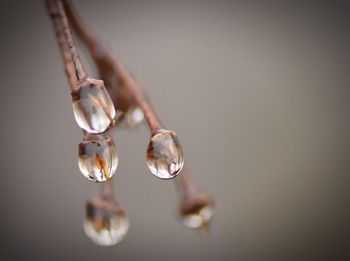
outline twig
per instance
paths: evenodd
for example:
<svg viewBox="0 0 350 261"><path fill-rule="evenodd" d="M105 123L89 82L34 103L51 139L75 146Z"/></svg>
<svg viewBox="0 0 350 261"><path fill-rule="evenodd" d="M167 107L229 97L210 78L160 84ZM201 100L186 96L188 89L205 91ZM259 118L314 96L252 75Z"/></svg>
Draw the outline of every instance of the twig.
<svg viewBox="0 0 350 261"><path fill-rule="evenodd" d="M151 132L162 128L157 116L145 95L142 88L136 82L125 68L110 52L91 32L83 22L74 10L71 3L67 0L63 0L64 6L70 22L77 33L86 45L95 62L100 74L100 76L104 81L107 87L115 93L117 88L124 89L128 92L124 94L124 99L119 99L121 104L116 104L118 108L127 108L134 103L142 110L145 120L149 127Z"/></svg>
<svg viewBox="0 0 350 261"><path fill-rule="evenodd" d="M194 185L193 185L188 171L187 168L184 167L181 172L181 175L174 179L176 186L179 192L184 195L184 194L188 194L190 192L194 190Z"/></svg>
<svg viewBox="0 0 350 261"><path fill-rule="evenodd" d="M109 199L113 199L113 183L111 179L108 179L108 180L102 183L101 186L100 194L102 198Z"/></svg>
<svg viewBox="0 0 350 261"><path fill-rule="evenodd" d="M67 18L61 1L55 0L46 0L47 7L55 30L57 39L59 44L64 61L67 76L72 90L76 90L79 89L78 84L87 77L85 70L81 62L74 43L68 24Z"/></svg>

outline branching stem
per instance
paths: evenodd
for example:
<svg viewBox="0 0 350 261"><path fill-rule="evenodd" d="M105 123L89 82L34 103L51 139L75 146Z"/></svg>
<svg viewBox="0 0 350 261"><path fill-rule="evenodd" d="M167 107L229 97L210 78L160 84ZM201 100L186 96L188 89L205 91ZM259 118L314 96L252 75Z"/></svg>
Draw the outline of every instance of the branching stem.
<svg viewBox="0 0 350 261"><path fill-rule="evenodd" d="M123 100L119 99L120 103L129 103L121 105L115 104L119 107L130 107L135 103L143 112L145 120L149 127L151 132L162 128L157 116L145 95L142 87L137 83L126 69L121 63L88 28L83 22L82 20L75 11L71 3L67 0L63 0L64 7L66 11L69 20L72 26L78 35L87 47L99 71L100 76L105 83L107 88L112 89L125 88L127 94ZM130 100L127 100L128 96Z"/></svg>

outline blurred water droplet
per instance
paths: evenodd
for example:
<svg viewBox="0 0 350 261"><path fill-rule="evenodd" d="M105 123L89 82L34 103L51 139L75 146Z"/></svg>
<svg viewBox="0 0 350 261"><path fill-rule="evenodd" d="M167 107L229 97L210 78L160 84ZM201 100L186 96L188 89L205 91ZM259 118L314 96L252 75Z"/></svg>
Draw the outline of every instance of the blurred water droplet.
<svg viewBox="0 0 350 261"><path fill-rule="evenodd" d="M165 130L161 129L153 133L147 148L147 164L150 170L153 174L159 178L164 179L168 179L173 178L178 175L183 167L184 163L184 159L182 149L178 139L175 132L169 130Z"/></svg>
<svg viewBox="0 0 350 261"><path fill-rule="evenodd" d="M83 224L84 230L86 235L96 244L102 246L112 246L117 244L123 240L127 233L129 228L129 221L123 210L116 205L113 201L99 198L95 198L90 200L87 204L86 211L86 218Z"/></svg>
<svg viewBox="0 0 350 261"><path fill-rule="evenodd" d="M136 127L143 122L144 118L144 116L142 110L138 107L132 107L125 113L124 117L124 121L125 127L130 128L134 128Z"/></svg>
<svg viewBox="0 0 350 261"><path fill-rule="evenodd" d="M79 158L78 162L79 168L82 174L87 178L92 181L97 182L101 182L105 181L113 176L117 168L118 164L118 158L116 150L113 142L111 138L107 136L101 135L94 135L90 137L83 140L79 145Z"/></svg>
<svg viewBox="0 0 350 261"><path fill-rule="evenodd" d="M186 227L193 228L197 229L200 228L209 224L214 214L214 210L212 205L208 205L203 207L202 208L191 213L186 213L182 215L183 221Z"/></svg>
<svg viewBox="0 0 350 261"><path fill-rule="evenodd" d="M214 214L214 202L212 198L205 193L200 190L190 183L187 184L183 193L182 200L180 206L180 215L185 226L196 229L202 229L207 230L212 219Z"/></svg>

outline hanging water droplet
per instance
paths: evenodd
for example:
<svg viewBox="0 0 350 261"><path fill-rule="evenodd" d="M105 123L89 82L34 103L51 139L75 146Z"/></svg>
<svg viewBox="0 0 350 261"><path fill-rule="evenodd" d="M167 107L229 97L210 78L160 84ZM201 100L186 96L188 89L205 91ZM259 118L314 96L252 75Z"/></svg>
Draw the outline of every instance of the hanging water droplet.
<svg viewBox="0 0 350 261"><path fill-rule="evenodd" d="M87 203L86 212L86 218L83 225L85 233L95 244L102 246L111 246L115 245L123 240L127 233L129 228L129 221L123 210L116 205L112 200L107 200L100 198L89 199L89 202Z"/></svg>
<svg viewBox="0 0 350 261"><path fill-rule="evenodd" d="M193 211L186 213L182 213L183 223L184 221L185 226L190 227L188 228L193 228L197 229L205 226L209 224L214 214L214 210L213 206L209 205L204 205L206 206L203 206L198 209L194 209Z"/></svg>
<svg viewBox="0 0 350 261"><path fill-rule="evenodd" d="M73 105L73 109L76 121L81 128L90 133L101 133L105 131L113 123L116 114L114 106L112 101L104 85L103 81L90 78L89 77L83 85L76 91L72 91Z"/></svg>
<svg viewBox="0 0 350 261"><path fill-rule="evenodd" d="M132 107L125 113L124 118L124 122L126 127L130 128L134 128L136 127L143 122L144 118L144 116L142 110L138 107Z"/></svg>
<svg viewBox="0 0 350 261"><path fill-rule="evenodd" d="M118 165L118 159L116 150L113 142L111 138L107 136L101 135L93 135L88 138L84 139L79 145L79 159L78 163L81 173L87 178L92 181L97 182L101 182L105 181L113 176L115 172Z"/></svg>
<svg viewBox="0 0 350 261"><path fill-rule="evenodd" d="M168 130L161 129L153 133L147 148L147 164L150 170L153 174L159 178L164 179L169 179L177 176L183 167L184 163L184 159L182 149L178 139L175 132Z"/></svg>
<svg viewBox="0 0 350 261"><path fill-rule="evenodd" d="M180 207L180 215L182 218L184 225L190 228L200 229L201 228L207 228L213 217L214 213L214 203L213 199L206 194L195 187L191 184L188 184L184 193L183 196Z"/></svg>

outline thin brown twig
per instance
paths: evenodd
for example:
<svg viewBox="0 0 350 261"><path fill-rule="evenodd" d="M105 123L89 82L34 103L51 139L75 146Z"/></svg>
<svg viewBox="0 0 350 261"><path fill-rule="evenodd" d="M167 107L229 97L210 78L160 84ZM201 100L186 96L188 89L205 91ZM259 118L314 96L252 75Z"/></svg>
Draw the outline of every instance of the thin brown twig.
<svg viewBox="0 0 350 261"><path fill-rule="evenodd" d="M75 11L72 5L68 0L63 1L67 15L72 26L78 35L86 45L99 71L100 75L110 92L118 93L120 97L116 97L117 102L116 106L120 109L125 110L135 103L143 112L145 120L149 127L151 132L162 128L157 116L145 95L142 88L132 77L118 59L114 57L111 53L96 36L94 36Z"/></svg>
<svg viewBox="0 0 350 261"><path fill-rule="evenodd" d="M101 197L105 198L106 199L112 199L113 197L113 183L111 179L109 179L107 180L101 184L101 188L100 193Z"/></svg>
<svg viewBox="0 0 350 261"><path fill-rule="evenodd" d="M62 2L58 0L46 0L47 7L55 30L57 39L59 44L64 61L67 76L72 90L76 90L79 89L79 82L83 81L87 76L84 68L81 62L77 51L69 28L67 19L65 11Z"/></svg>
<svg viewBox="0 0 350 261"><path fill-rule="evenodd" d="M194 186L192 182L188 171L187 168L184 167L181 172L181 175L177 175L179 176L174 179L177 188L179 192L180 193L184 195L193 190L194 190Z"/></svg>
<svg viewBox="0 0 350 261"><path fill-rule="evenodd" d="M201 198L206 197L208 201L208 203L213 203L213 200L207 195L199 189L198 188L193 182L190 176L189 172L187 168L183 168L181 175L178 176L175 180L176 185L179 192L182 196L183 197L192 197L196 196L201 195Z"/></svg>

